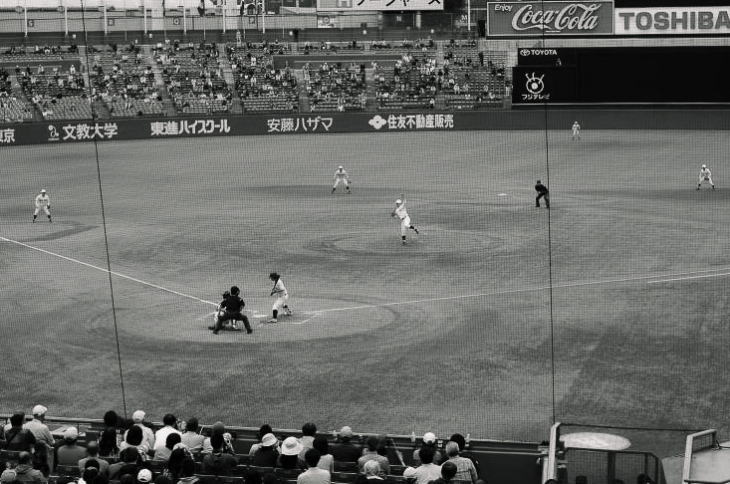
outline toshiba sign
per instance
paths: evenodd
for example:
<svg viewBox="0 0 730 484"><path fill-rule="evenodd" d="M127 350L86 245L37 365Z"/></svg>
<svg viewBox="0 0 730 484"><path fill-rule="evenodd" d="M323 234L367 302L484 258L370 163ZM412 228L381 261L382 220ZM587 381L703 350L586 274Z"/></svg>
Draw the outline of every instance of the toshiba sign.
<svg viewBox="0 0 730 484"><path fill-rule="evenodd" d="M615 13L615 35L684 34L730 34L730 7L653 7L651 8L616 8Z"/></svg>

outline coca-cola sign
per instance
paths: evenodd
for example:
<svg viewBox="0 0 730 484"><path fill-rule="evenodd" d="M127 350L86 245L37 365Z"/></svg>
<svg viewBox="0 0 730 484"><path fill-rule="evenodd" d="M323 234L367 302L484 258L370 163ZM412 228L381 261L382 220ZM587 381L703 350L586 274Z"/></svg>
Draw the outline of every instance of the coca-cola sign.
<svg viewBox="0 0 730 484"><path fill-rule="evenodd" d="M613 34L613 2L607 1L568 2L562 1L547 1L545 2L488 2L488 36L497 36L587 35L607 34Z"/></svg>

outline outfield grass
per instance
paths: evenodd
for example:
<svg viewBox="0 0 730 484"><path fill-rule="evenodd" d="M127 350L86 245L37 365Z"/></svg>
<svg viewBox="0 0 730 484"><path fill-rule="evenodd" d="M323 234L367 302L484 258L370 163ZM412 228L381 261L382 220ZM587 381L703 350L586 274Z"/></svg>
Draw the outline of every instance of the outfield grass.
<svg viewBox="0 0 730 484"><path fill-rule="evenodd" d="M648 427L723 427L726 414L727 285L730 280L727 141L726 132L587 130L581 142L571 142L568 132L521 131L225 138L99 143L100 171L112 271L130 278L112 276L121 361L128 409L144 408L155 421L167 412L249 426L299 427L310 419L326 430L349 424L359 431L470 433L474 437L520 440L544 440L553 416L562 421ZM94 145L4 148L0 236L23 244L0 242L3 289L0 300L4 354L3 406L7 411L43 402L53 415L100 417L107 408L123 409L108 275L100 270L107 266ZM233 283L240 286L254 321L255 334L207 332L213 302ZM275 326L259 324L270 315L268 272L279 271L290 291L294 315ZM388 215L401 191L420 235L401 247L397 222ZM50 191L55 223L30 223L33 195L42 187ZM353 194L329 194L332 173L342 163L354 178ZM539 178L550 183L553 210L535 209L533 184ZM719 190L694 190L701 163L709 164Z"/></svg>

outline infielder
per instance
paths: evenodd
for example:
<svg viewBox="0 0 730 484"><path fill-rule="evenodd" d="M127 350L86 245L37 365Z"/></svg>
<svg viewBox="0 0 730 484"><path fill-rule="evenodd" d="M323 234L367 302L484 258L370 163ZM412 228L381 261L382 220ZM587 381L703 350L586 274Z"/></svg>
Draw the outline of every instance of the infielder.
<svg viewBox="0 0 730 484"><path fill-rule="evenodd" d="M703 181L708 181L714 191L715 186L712 180L712 175L710 169L704 164L703 164L699 173L698 181L697 190L700 190Z"/></svg>
<svg viewBox="0 0 730 484"><path fill-rule="evenodd" d="M52 219L50 211L51 206L50 203L50 199L45 189L42 189L39 194L35 198L35 210L33 216L33 223L35 223L37 217L42 209L48 217L49 222L52 222Z"/></svg>
<svg viewBox="0 0 730 484"><path fill-rule="evenodd" d="M414 230L416 234L420 234L418 230L415 226L411 224L411 220L407 212L405 205L405 199L402 193L401 197L395 201L396 208L391 212L391 217L397 217L401 220L400 231L403 246L406 244L406 234L408 229Z"/></svg>
<svg viewBox="0 0 730 484"><path fill-rule="evenodd" d="M272 319L267 322L270 323L277 323L279 319L277 319L279 311L283 309L286 315L292 315L292 312L288 306L287 303L289 296L286 288L283 283L279 274L275 272L269 274L269 278L275 283L270 293L270 296L277 297L272 308Z"/></svg>
<svg viewBox="0 0 730 484"><path fill-rule="evenodd" d="M572 139L573 141L581 139L580 134L580 126L577 120L573 122L572 129Z"/></svg>
<svg viewBox="0 0 730 484"><path fill-rule="evenodd" d="M339 166L336 171L334 175L334 183L332 188L332 192L334 194L337 187L340 183L344 184L346 191L349 195L351 193L349 185L349 177L348 173L344 170L343 166Z"/></svg>

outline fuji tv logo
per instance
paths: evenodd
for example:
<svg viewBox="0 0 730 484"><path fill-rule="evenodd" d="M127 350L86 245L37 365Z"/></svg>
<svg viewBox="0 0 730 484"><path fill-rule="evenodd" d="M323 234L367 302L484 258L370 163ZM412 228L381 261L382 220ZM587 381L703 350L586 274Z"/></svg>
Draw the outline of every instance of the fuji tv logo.
<svg viewBox="0 0 730 484"><path fill-rule="evenodd" d="M375 115L375 116L371 118L368 122L368 124L374 128L374 129L379 130L385 125L387 124L387 120L382 117L379 115Z"/></svg>

